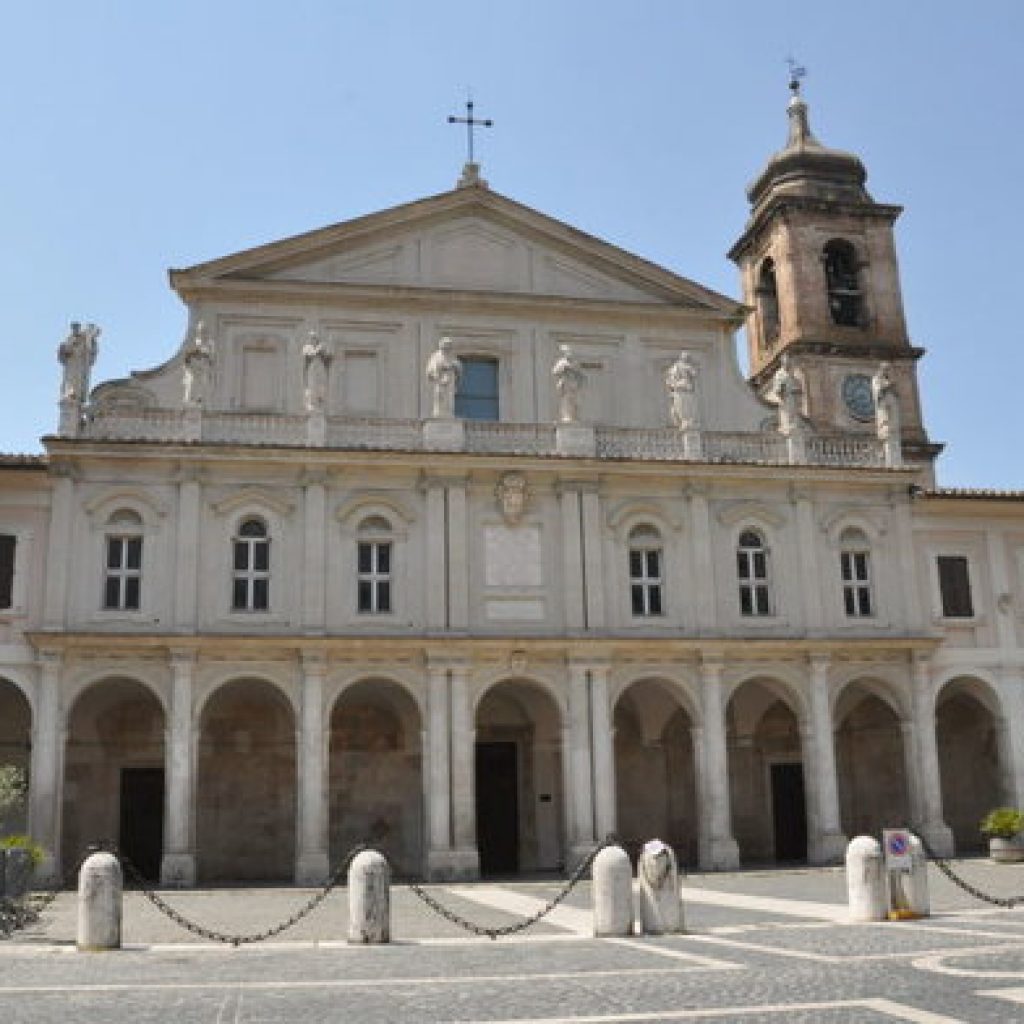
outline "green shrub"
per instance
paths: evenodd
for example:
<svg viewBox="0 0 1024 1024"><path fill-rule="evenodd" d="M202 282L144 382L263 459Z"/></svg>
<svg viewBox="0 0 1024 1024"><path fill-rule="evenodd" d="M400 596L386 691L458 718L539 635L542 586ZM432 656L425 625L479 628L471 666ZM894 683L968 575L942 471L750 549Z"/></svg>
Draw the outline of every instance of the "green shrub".
<svg viewBox="0 0 1024 1024"><path fill-rule="evenodd" d="M37 867L42 863L45 851L43 847L26 835L11 835L0 840L0 849L23 849L28 852L33 868Z"/></svg>
<svg viewBox="0 0 1024 1024"><path fill-rule="evenodd" d="M1006 807L994 809L987 814L980 824L980 830L984 835L997 838L1012 839L1024 829L1024 812L1013 808Z"/></svg>
<svg viewBox="0 0 1024 1024"><path fill-rule="evenodd" d="M27 779L24 771L13 764L0 764L0 828L2 828L6 819L15 812L21 809L27 787Z"/></svg>

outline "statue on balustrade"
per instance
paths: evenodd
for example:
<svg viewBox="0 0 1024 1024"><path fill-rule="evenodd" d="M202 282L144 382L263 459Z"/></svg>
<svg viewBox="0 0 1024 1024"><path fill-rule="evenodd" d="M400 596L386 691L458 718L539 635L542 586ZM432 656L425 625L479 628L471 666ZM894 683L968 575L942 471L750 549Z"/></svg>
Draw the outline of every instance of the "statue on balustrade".
<svg viewBox="0 0 1024 1024"><path fill-rule="evenodd" d="M579 422L579 408L580 396L585 384L586 378L569 344L563 344L559 346L560 356L552 368L556 390L559 397L558 423L573 424Z"/></svg>
<svg viewBox="0 0 1024 1024"><path fill-rule="evenodd" d="M304 361L304 402L305 410L310 413L323 412L327 399L329 375L329 367L332 356L314 331L310 331L307 343L303 346L302 353Z"/></svg>
<svg viewBox="0 0 1024 1024"><path fill-rule="evenodd" d="M670 412L673 423L681 431L700 430L698 383L699 370L690 353L683 351L678 358L666 371L664 379L666 389L670 396Z"/></svg>
<svg viewBox="0 0 1024 1024"><path fill-rule="evenodd" d="M183 381L184 403L186 407L201 408L208 400L211 385L214 353L212 345L204 338L204 324L200 321L196 326L194 337L186 348L183 359Z"/></svg>
<svg viewBox="0 0 1024 1024"><path fill-rule="evenodd" d="M426 376L433 386L432 416L437 418L453 419L456 392L462 373L462 364L452 351L452 343L450 338L442 337L438 344L438 348L430 356L426 365Z"/></svg>
<svg viewBox="0 0 1024 1024"><path fill-rule="evenodd" d="M785 352L781 358L779 367L776 371L766 397L770 401L778 406L779 428L780 433L787 437L805 426L804 417L805 390L801 372L793 367L789 354Z"/></svg>
<svg viewBox="0 0 1024 1024"><path fill-rule="evenodd" d="M77 321L70 324L70 334L58 348L58 358L63 367L63 375L61 399L83 403L88 399L91 370L97 355L100 329L92 323L86 324L84 328Z"/></svg>
<svg viewBox="0 0 1024 1024"><path fill-rule="evenodd" d="M874 401L877 438L882 441L899 440L901 432L899 396L892 379L891 366L889 362L881 362L871 382L872 394Z"/></svg>

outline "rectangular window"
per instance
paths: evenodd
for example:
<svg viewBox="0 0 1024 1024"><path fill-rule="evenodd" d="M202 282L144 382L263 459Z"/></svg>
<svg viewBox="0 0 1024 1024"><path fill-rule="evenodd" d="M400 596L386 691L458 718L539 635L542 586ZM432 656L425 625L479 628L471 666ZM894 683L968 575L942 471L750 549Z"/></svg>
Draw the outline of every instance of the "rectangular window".
<svg viewBox="0 0 1024 1024"><path fill-rule="evenodd" d="M103 607L108 610L136 610L140 609L141 587L141 562L142 538L138 536L112 536L107 538L106 569L104 584L104 600Z"/></svg>
<svg viewBox="0 0 1024 1024"><path fill-rule="evenodd" d="M392 609L391 594L391 542L368 541L357 543L357 608L360 613L373 614L389 613Z"/></svg>
<svg viewBox="0 0 1024 1024"><path fill-rule="evenodd" d="M869 554L865 551L842 551L840 557L843 594L845 612L848 617L869 617L874 614L871 588Z"/></svg>
<svg viewBox="0 0 1024 1024"><path fill-rule="evenodd" d="M946 618L973 618L974 612L971 591L968 559L964 556L937 556L937 564L942 610L942 616Z"/></svg>
<svg viewBox="0 0 1024 1024"><path fill-rule="evenodd" d="M767 552L763 550L749 550L741 548L737 553L737 565L739 588L740 611L742 616L772 616L768 575Z"/></svg>
<svg viewBox="0 0 1024 1024"><path fill-rule="evenodd" d="M232 611L267 611L269 607L270 564L269 559L270 538L261 535L240 537L233 542Z"/></svg>
<svg viewBox="0 0 1024 1024"><path fill-rule="evenodd" d="M12 535L0 535L0 609L10 609L13 604L13 590L15 563L16 537Z"/></svg>
<svg viewBox="0 0 1024 1024"><path fill-rule="evenodd" d="M630 586L632 615L640 617L660 616L663 612L662 597L662 553L660 547L651 549L634 549L629 551Z"/></svg>
<svg viewBox="0 0 1024 1024"><path fill-rule="evenodd" d="M472 420L498 421L499 417L498 386L498 363L496 359L473 357L461 358L462 372L456 394L454 410L457 417Z"/></svg>

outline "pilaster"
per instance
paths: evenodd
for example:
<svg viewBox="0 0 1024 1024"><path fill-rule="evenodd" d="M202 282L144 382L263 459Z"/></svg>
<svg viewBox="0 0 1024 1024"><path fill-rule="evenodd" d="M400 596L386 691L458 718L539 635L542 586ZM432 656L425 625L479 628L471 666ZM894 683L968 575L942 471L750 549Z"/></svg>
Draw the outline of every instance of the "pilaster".
<svg viewBox="0 0 1024 1024"><path fill-rule="evenodd" d="M174 620L176 630L183 633L193 633L197 627L198 571L200 552L200 508L201 484L197 473L184 467L178 481L177 541L175 555L175 611Z"/></svg>
<svg viewBox="0 0 1024 1024"><path fill-rule="evenodd" d="M325 478L319 474L308 474L304 482L304 570L302 582L303 612L303 626L306 633L321 633L325 628L326 575L326 495Z"/></svg>

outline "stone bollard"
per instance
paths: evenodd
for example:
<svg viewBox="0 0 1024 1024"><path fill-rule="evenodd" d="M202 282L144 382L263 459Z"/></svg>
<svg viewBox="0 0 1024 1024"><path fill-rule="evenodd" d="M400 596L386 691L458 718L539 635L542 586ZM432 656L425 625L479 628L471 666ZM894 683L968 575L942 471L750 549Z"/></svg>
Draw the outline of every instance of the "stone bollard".
<svg viewBox="0 0 1024 1024"><path fill-rule="evenodd" d="M630 936L633 931L632 869L628 855L620 846L609 846L602 849L594 859L592 867L594 919L594 934L598 937Z"/></svg>
<svg viewBox="0 0 1024 1024"><path fill-rule="evenodd" d="M643 846L638 864L640 919L643 933L653 935L678 933L684 931L682 903L679 886L676 857L671 847L656 838Z"/></svg>
<svg viewBox="0 0 1024 1024"><path fill-rule="evenodd" d="M349 942L361 944L382 944L390 942L390 869L385 857L377 851L367 850L358 854L351 862L348 874L349 898Z"/></svg>
<svg viewBox="0 0 1024 1024"><path fill-rule="evenodd" d="M910 911L917 917L930 917L930 901L928 885L928 866L927 857L920 839L911 832L910 843L910 850L912 867L907 882L906 894Z"/></svg>
<svg viewBox="0 0 1024 1024"><path fill-rule="evenodd" d="M122 939L123 883L122 870L116 857L106 852L98 852L89 856L82 865L79 876L79 889L77 947L79 951L95 951L120 949Z"/></svg>
<svg viewBox="0 0 1024 1024"><path fill-rule="evenodd" d="M848 844L845 859L849 905L849 921L854 922L880 921L886 918L888 902L886 891L886 880L881 845L871 836L857 836Z"/></svg>

